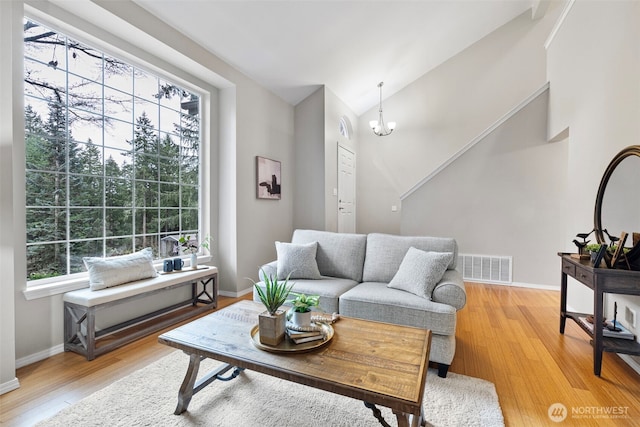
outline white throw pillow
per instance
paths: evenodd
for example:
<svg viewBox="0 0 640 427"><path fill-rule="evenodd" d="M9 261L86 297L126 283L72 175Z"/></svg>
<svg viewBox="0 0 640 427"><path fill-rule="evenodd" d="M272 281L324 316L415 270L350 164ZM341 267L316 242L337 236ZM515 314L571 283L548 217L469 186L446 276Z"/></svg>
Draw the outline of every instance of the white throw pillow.
<svg viewBox="0 0 640 427"><path fill-rule="evenodd" d="M137 252L130 254L105 258L91 257L84 257L83 261L89 273L90 285L90 290L98 290L119 285L129 282L157 276L157 272L153 265L153 253L151 248L146 248Z"/></svg>
<svg viewBox="0 0 640 427"><path fill-rule="evenodd" d="M318 242L313 242L306 244L300 244L284 243L275 241L277 253L277 274L278 280L285 280L290 273L289 279L320 279L321 275L319 271L316 259L317 248Z"/></svg>
<svg viewBox="0 0 640 427"><path fill-rule="evenodd" d="M410 247L405 256L398 270L387 287L403 290L431 300L431 295L436 285L442 278L448 266L452 262L453 253L449 252L429 252Z"/></svg>

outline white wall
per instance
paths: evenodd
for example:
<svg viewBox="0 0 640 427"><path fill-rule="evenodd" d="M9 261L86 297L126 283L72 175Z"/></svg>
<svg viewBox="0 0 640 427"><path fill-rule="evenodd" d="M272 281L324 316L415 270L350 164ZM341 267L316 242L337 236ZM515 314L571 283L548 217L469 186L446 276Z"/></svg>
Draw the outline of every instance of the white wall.
<svg viewBox="0 0 640 427"><path fill-rule="evenodd" d="M401 233L407 235L455 236L461 252L475 254L513 256L513 281L539 285L559 286L559 260L557 253L564 245L567 150L567 142L547 143L547 113L548 91L539 96L434 178L404 200Z"/></svg>
<svg viewBox="0 0 640 427"><path fill-rule="evenodd" d="M325 226L325 166L324 149L325 87L323 86L295 106L295 159L293 184L294 188L294 228L323 230ZM284 241L290 241L290 238Z"/></svg>
<svg viewBox="0 0 640 427"><path fill-rule="evenodd" d="M358 232L377 231L399 233L404 208L401 204L401 196L510 110L545 84L545 52L543 44L557 17L560 7L554 3L541 20L531 20L531 13L527 12L506 24L392 96L383 101L385 121L397 121L397 129L389 136L379 138L366 130L368 121L377 118L377 106L360 117L358 172ZM391 212L391 205L399 206L400 212Z"/></svg>
<svg viewBox="0 0 640 427"><path fill-rule="evenodd" d="M567 210L566 216L572 219L565 236L566 250L575 250L570 243L577 232L590 230L593 226L593 209L600 179L610 160L625 146L640 144L640 3L633 1L607 2L575 1L548 47L547 73L551 84L549 111L549 135L553 136L569 127ZM572 282L569 289L568 303L578 311L591 310L593 295L587 288ZM640 297L609 296L607 315L612 316L611 305L618 300L619 316L623 316L623 305L630 305L640 314ZM635 183L630 182L619 191L633 193L637 192ZM634 331L640 337L640 328ZM631 232L639 230L630 229L625 231ZM607 192L616 190L607 188Z"/></svg>
<svg viewBox="0 0 640 427"><path fill-rule="evenodd" d="M17 101L22 99L19 85L13 85L13 75L21 75L21 63L15 61L13 55L3 55L4 60L0 62L0 91L3 95L0 99L0 224L4 225L4 238L0 240L0 259L4 260L0 281L0 395L18 387L19 383L15 376L15 326L14 279L16 275L14 248L19 240L13 231L15 203L13 188L14 182L14 149L13 142L16 138L14 123L17 114L22 115L22 103ZM10 52L17 36L20 41L22 32L19 20L22 14L22 5L11 2L0 2L0 52Z"/></svg>
<svg viewBox="0 0 640 427"><path fill-rule="evenodd" d="M356 153L357 141L357 116L328 87L322 87L297 105L295 109L295 156L296 160L295 173L295 183L294 228L304 228L334 231L338 230L338 199L334 192L338 186L337 148L339 143ZM350 140L339 133L339 122L342 117L346 117L350 122L353 130Z"/></svg>

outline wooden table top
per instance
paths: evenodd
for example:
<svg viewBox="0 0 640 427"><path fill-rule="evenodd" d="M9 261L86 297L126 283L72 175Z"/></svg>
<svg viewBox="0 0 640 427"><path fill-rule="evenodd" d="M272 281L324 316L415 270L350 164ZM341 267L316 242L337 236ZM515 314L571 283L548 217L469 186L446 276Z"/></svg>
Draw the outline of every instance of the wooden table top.
<svg viewBox="0 0 640 427"><path fill-rule="evenodd" d="M423 329L344 317L333 324L335 335L327 345L307 353L273 353L257 349L251 340L250 329L258 322L258 314L264 311L262 304L244 300L163 334L159 338L159 342L185 351L228 363L232 365L384 406L403 413L419 414L425 385L432 331Z"/></svg>

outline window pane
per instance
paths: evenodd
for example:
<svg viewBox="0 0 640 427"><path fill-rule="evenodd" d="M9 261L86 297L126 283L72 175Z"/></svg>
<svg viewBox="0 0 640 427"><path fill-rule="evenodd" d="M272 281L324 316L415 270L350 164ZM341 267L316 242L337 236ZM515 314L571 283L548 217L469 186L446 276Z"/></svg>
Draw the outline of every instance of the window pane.
<svg viewBox="0 0 640 427"><path fill-rule="evenodd" d="M182 209L182 230L197 230L198 226L198 211L195 209Z"/></svg>
<svg viewBox="0 0 640 427"><path fill-rule="evenodd" d="M102 237L103 235L103 208L74 208L70 210L69 216L70 222L69 221L70 235L71 239L84 239Z"/></svg>
<svg viewBox="0 0 640 427"><path fill-rule="evenodd" d="M160 220L160 232L179 232L180 230L179 226L180 226L180 209L161 209L160 212L161 217Z"/></svg>
<svg viewBox="0 0 640 427"><path fill-rule="evenodd" d="M193 186L181 186L181 206L185 207L198 208L198 188Z"/></svg>
<svg viewBox="0 0 640 427"><path fill-rule="evenodd" d="M158 103L156 96L159 92L158 81L157 77L155 77L137 68L134 72L134 95L137 97Z"/></svg>
<svg viewBox="0 0 640 427"><path fill-rule="evenodd" d="M131 210L129 209L106 209L105 218L106 236L110 237L115 236L129 236L133 234L133 224Z"/></svg>
<svg viewBox="0 0 640 427"><path fill-rule="evenodd" d="M35 280L58 276L67 274L66 261L66 253L65 244L59 243L53 243L51 244L45 244L31 245L27 247L27 276L28 280Z"/></svg>
<svg viewBox="0 0 640 427"><path fill-rule="evenodd" d="M102 80L102 53L95 50L75 40L69 39L68 42L67 50L69 69L70 72L88 79L101 82Z"/></svg>
<svg viewBox="0 0 640 427"><path fill-rule="evenodd" d="M113 119L105 124L105 146L116 148L122 150L131 150L132 147L131 142L133 139L133 124L131 123Z"/></svg>
<svg viewBox="0 0 640 427"><path fill-rule="evenodd" d="M55 241L64 240L66 235L66 210L62 208L26 208L26 220L28 225L27 230L27 243L50 242Z"/></svg>
<svg viewBox="0 0 640 427"><path fill-rule="evenodd" d="M133 95L106 87L104 88L105 108L105 115L111 118L116 118L131 123L133 122Z"/></svg>
<svg viewBox="0 0 640 427"><path fill-rule="evenodd" d="M134 240L132 236L128 236L130 237L120 238L106 239L106 256L112 256L125 255L133 252L133 242Z"/></svg>
<svg viewBox="0 0 640 427"><path fill-rule="evenodd" d="M136 226L135 230L136 234L142 234L157 233L159 230L159 213L158 209L136 209L136 214L135 221Z"/></svg>
<svg viewBox="0 0 640 427"><path fill-rule="evenodd" d="M161 207L179 207L180 199L179 189L180 189L179 185L169 184L160 184L160 203Z"/></svg>
<svg viewBox="0 0 640 427"><path fill-rule="evenodd" d="M136 250L140 250L149 247L153 249L154 258L159 258L159 236L155 235L147 235L145 236L136 236L135 240L135 244Z"/></svg>
<svg viewBox="0 0 640 427"><path fill-rule="evenodd" d="M70 245L70 273L76 273L86 271L82 258L85 257L103 257L103 243L101 239L99 240L93 240L77 242L72 242Z"/></svg>
<svg viewBox="0 0 640 427"><path fill-rule="evenodd" d="M65 206L66 202L66 177L62 174L42 172L33 172L27 171L26 176L26 205L35 207L40 206Z"/></svg>
<svg viewBox="0 0 640 427"><path fill-rule="evenodd" d="M131 183L128 179L109 178L105 178L105 206L114 207L128 207L132 206L132 188Z"/></svg>
<svg viewBox="0 0 640 427"><path fill-rule="evenodd" d="M103 189L104 179L101 177L95 177L79 175L70 175L69 178L70 183L69 186L70 189L69 200L70 205L75 206L83 206L87 207L92 206L103 206Z"/></svg>

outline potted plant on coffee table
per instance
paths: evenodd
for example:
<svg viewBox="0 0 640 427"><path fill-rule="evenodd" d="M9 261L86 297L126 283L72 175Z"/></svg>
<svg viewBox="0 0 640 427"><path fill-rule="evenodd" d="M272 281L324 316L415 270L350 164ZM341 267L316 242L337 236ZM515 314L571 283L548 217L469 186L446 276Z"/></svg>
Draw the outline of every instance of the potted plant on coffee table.
<svg viewBox="0 0 640 427"><path fill-rule="evenodd" d="M319 304L319 296L315 295L311 296L300 293L290 293L296 297L288 302L292 304L290 320L292 324L302 327L308 327L311 323L311 307L317 307Z"/></svg>
<svg viewBox="0 0 640 427"><path fill-rule="evenodd" d="M276 346L284 340L286 327L286 310L278 310L286 301L293 285L289 283L289 276L283 281L278 281L277 277L269 276L262 270L263 280L266 289L263 289L254 282L254 286L261 302L267 310L259 315L259 338L261 343L267 345Z"/></svg>

